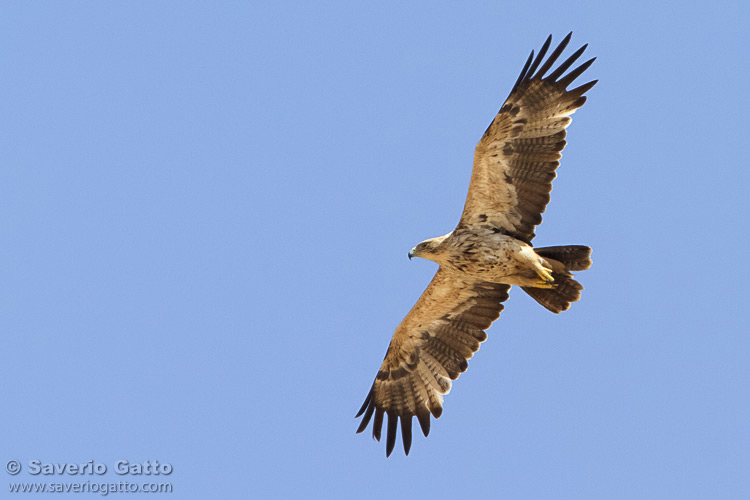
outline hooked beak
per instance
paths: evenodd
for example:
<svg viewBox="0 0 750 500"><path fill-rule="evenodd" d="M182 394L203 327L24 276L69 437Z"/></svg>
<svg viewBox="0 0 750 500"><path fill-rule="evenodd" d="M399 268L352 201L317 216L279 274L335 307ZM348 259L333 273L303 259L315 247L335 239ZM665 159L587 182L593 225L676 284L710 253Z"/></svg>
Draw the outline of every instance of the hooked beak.
<svg viewBox="0 0 750 500"><path fill-rule="evenodd" d="M409 251L408 255L410 261L415 255L415 248L413 248Z"/></svg>

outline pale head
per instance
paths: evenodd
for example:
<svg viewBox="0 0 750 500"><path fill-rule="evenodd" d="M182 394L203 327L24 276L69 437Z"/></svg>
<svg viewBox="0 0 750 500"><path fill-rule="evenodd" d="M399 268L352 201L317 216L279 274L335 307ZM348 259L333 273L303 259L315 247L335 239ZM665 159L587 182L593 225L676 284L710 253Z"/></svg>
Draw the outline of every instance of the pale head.
<svg viewBox="0 0 750 500"><path fill-rule="evenodd" d="M425 240L420 243L410 250L408 255L410 260L414 257L419 257L438 262L438 258L441 253L441 245L446 238L451 234L449 234L442 236Z"/></svg>

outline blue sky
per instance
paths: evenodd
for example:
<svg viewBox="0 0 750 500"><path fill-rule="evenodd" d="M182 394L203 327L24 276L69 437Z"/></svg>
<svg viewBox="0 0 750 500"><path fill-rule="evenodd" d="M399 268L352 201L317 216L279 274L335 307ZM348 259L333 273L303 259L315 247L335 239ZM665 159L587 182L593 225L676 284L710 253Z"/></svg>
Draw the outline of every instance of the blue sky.
<svg viewBox="0 0 750 500"><path fill-rule="evenodd" d="M0 330L3 334L1 463L17 459L25 469L6 481L118 481L111 468L118 459L172 463L173 498L377 498L736 499L750 497L750 339L745 321L747 309L747 83L750 73L746 46L750 9L742 2L256 2L37 2L5 2L0 17L0 151ZM530 50L538 48L550 32L556 41L572 30L574 48L586 42L597 61L586 74L600 80L568 130L569 142L536 245L587 244L594 248L594 267L580 275L584 298L565 313L553 316L517 290L446 401L428 439L416 435L409 458L398 447L389 460L369 435L355 435L356 413L374 377L393 330L427 285L437 266L405 255L416 242L451 231L458 219L468 186L474 146L508 93ZM30 460L54 463L102 462L110 468L106 476L31 476L27 469Z"/></svg>

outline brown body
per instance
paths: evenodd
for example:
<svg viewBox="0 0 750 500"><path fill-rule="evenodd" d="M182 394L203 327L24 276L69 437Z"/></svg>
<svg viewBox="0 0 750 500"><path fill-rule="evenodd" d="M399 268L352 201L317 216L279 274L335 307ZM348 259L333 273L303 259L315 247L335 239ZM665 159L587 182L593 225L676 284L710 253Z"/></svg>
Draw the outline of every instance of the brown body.
<svg viewBox="0 0 750 500"><path fill-rule="evenodd" d="M427 241L432 244L421 247L417 246L413 255L431 260L439 264L443 268L478 280L511 285L548 287L551 281L539 276L546 271L565 272L564 264L552 259L546 259L536 254L532 246L511 236L502 234L495 228L488 226L481 226L474 228L465 227L454 231L446 236Z"/></svg>

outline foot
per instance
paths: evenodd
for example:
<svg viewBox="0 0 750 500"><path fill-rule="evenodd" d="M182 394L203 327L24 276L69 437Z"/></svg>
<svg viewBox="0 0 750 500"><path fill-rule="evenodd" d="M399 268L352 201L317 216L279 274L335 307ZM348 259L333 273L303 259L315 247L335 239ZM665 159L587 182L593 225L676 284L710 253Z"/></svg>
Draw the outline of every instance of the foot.
<svg viewBox="0 0 750 500"><path fill-rule="evenodd" d="M554 279L551 273L552 270L543 266L541 266L536 270L539 277L544 282L548 283L550 284L554 282Z"/></svg>
<svg viewBox="0 0 750 500"><path fill-rule="evenodd" d="M557 283L552 283L552 282L541 279L537 281L532 285L535 288L552 289L557 287Z"/></svg>

